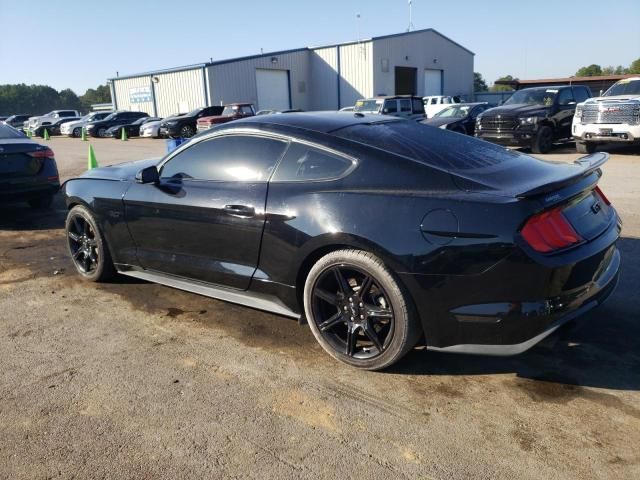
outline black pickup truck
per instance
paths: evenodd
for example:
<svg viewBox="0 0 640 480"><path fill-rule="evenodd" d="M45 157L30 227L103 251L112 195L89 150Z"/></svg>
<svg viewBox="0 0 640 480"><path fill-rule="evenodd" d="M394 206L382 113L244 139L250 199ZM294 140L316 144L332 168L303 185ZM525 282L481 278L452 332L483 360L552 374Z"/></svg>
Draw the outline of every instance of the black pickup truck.
<svg viewBox="0 0 640 480"><path fill-rule="evenodd" d="M572 140L571 126L577 103L582 102L591 97L591 91L586 86L552 86L528 88L516 91L513 95L500 106L487 110L477 117L475 128L475 136L488 141L508 146L530 147L533 153L548 153L552 148L555 142Z"/></svg>

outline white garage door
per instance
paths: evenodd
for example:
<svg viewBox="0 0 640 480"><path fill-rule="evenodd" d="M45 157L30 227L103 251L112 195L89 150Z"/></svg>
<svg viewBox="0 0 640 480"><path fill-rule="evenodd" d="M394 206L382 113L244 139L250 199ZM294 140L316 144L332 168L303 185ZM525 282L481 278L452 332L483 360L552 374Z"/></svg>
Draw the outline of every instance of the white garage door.
<svg viewBox="0 0 640 480"><path fill-rule="evenodd" d="M282 110L289 109L289 89L288 70L256 69L256 79L257 91L258 109L263 110L267 109Z"/></svg>
<svg viewBox="0 0 640 480"><path fill-rule="evenodd" d="M424 71L424 90L423 96L442 95L442 70L426 69Z"/></svg>

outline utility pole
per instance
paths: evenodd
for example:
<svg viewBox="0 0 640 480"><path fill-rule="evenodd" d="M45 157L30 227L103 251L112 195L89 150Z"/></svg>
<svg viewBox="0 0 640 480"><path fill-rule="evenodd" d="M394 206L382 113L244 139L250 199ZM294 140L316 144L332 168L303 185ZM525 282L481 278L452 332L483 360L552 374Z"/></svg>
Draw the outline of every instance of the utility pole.
<svg viewBox="0 0 640 480"><path fill-rule="evenodd" d="M412 0L408 0L409 18L409 22L407 30L407 32L411 32L414 27L412 21Z"/></svg>

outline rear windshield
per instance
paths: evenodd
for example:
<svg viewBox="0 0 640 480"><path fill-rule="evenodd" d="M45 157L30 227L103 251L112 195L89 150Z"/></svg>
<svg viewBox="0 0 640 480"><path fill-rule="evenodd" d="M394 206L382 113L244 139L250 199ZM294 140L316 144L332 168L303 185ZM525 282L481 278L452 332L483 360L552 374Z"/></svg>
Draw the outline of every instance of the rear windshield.
<svg viewBox="0 0 640 480"><path fill-rule="evenodd" d="M472 172L487 174L511 168L518 164L521 154L508 150L503 147L451 132L444 132L440 129L410 121L398 121L385 123L353 125L334 132L336 136L368 145L396 154L407 157L433 167L453 173Z"/></svg>
<svg viewBox="0 0 640 480"><path fill-rule="evenodd" d="M25 136L17 130L5 124L0 124L0 139L24 138L25 138Z"/></svg>

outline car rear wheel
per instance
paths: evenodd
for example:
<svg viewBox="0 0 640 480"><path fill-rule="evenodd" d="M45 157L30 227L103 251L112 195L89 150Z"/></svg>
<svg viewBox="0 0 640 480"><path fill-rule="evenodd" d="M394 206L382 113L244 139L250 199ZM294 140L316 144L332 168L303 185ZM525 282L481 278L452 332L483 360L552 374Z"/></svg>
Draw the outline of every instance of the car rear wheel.
<svg viewBox="0 0 640 480"><path fill-rule="evenodd" d="M385 368L396 362L414 347L420 335L420 329L408 297L392 274L379 258L367 252L356 250L339 250L322 257L311 269L305 283L304 294L304 307L306 316L313 334L322 347L334 358L350 365L367 370L377 370Z"/></svg>
<svg viewBox="0 0 640 480"><path fill-rule="evenodd" d="M590 154L594 153L597 147L596 143L590 142L576 142L576 151L577 153L586 154Z"/></svg>
<svg viewBox="0 0 640 480"><path fill-rule="evenodd" d="M86 207L78 205L72 208L66 217L65 228L68 249L75 267L82 278L89 281L98 282L106 281L113 277L116 273L106 241L91 213Z"/></svg>
<svg viewBox="0 0 640 480"><path fill-rule="evenodd" d="M53 194L44 194L30 199L29 198L28 202L31 207L35 209L45 209L50 207L53 201Z"/></svg>
<svg viewBox="0 0 640 480"><path fill-rule="evenodd" d="M180 136L184 138L188 138L192 137L195 133L195 131L193 127L189 125L184 125L180 130Z"/></svg>
<svg viewBox="0 0 640 480"><path fill-rule="evenodd" d="M531 148L532 152L538 154L545 154L552 150L553 144L553 132L551 128L547 126L543 126L539 128L536 136L533 141Z"/></svg>

